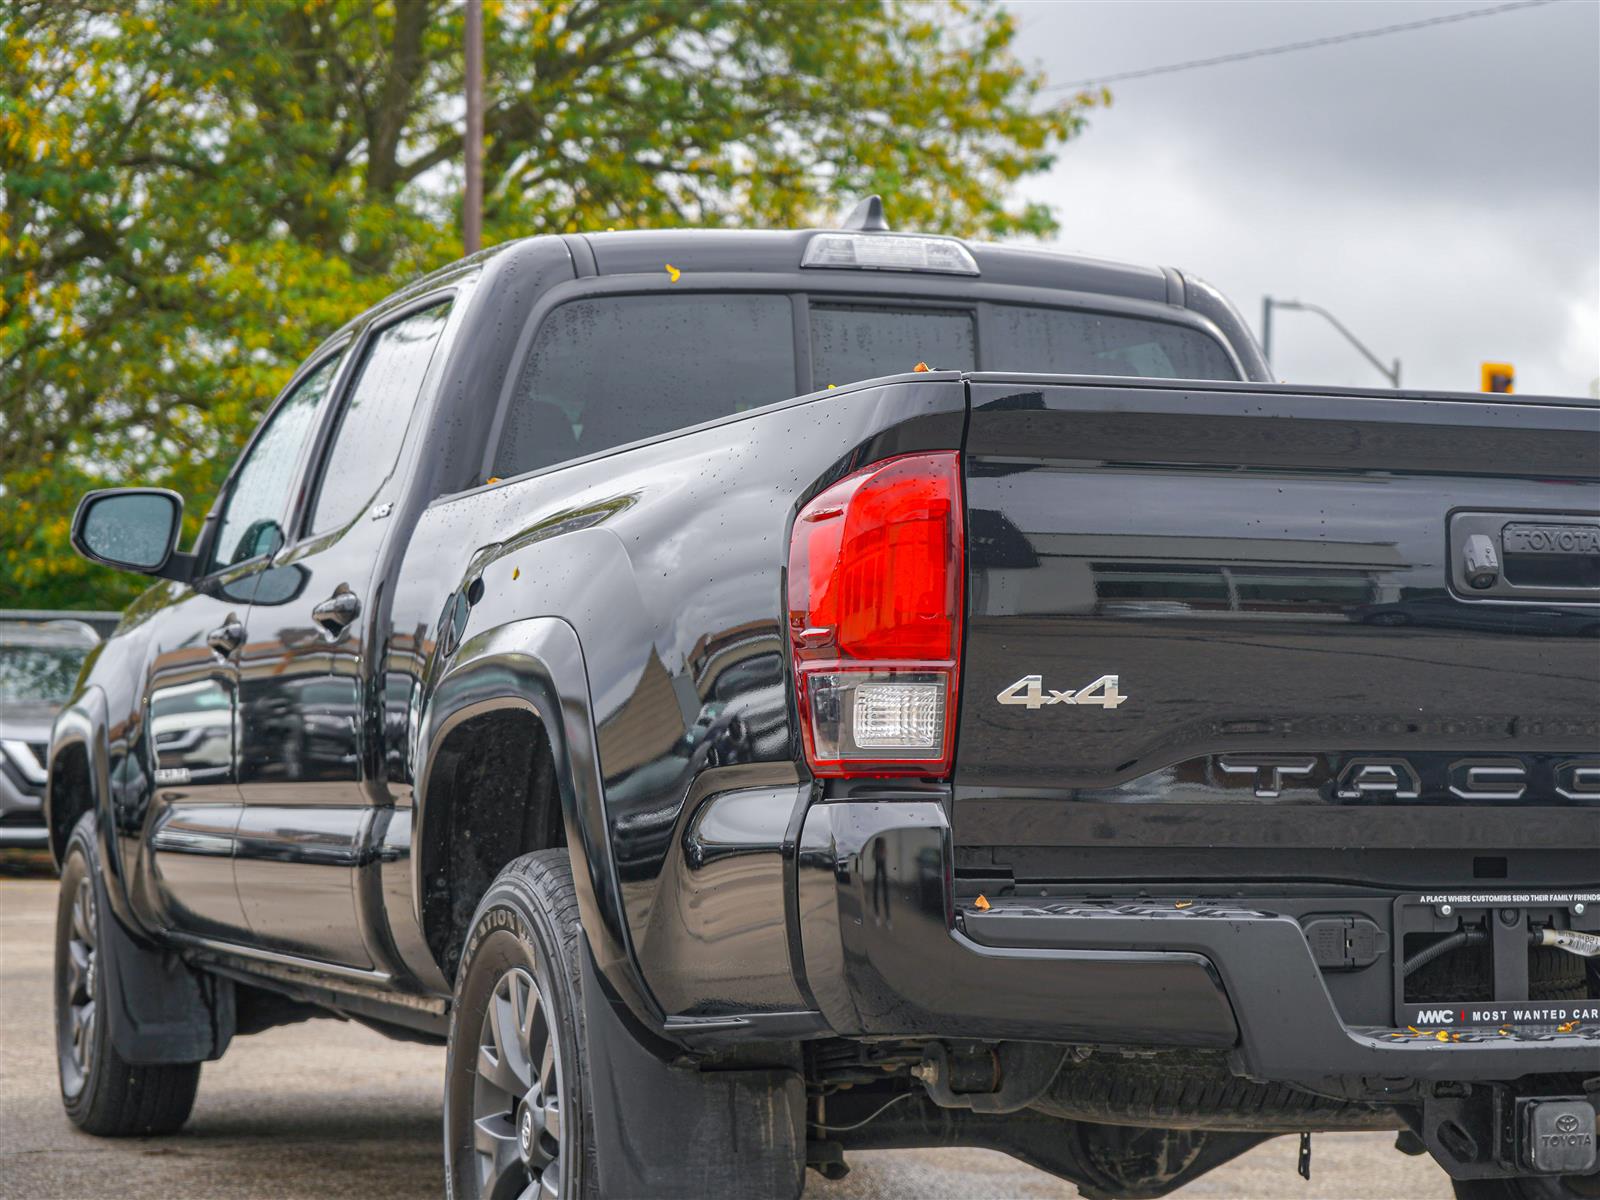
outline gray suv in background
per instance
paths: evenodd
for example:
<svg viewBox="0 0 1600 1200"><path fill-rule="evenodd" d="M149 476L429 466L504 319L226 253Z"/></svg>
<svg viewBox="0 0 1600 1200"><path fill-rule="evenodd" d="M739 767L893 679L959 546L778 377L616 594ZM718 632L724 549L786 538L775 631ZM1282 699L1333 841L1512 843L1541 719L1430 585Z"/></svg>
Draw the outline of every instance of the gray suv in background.
<svg viewBox="0 0 1600 1200"><path fill-rule="evenodd" d="M59 708L71 692L87 653L101 640L93 625L75 618L43 619L0 619L0 847L46 847L47 837L41 806L47 778L47 755L52 723Z"/></svg>

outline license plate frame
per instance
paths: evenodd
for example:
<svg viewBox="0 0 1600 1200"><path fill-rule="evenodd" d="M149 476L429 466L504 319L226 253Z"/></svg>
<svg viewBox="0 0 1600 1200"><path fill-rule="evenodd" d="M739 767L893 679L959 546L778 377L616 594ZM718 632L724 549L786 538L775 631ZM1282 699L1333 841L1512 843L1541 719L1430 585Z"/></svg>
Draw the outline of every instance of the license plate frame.
<svg viewBox="0 0 1600 1200"><path fill-rule="evenodd" d="M1566 1032L1600 1026L1600 999L1534 999L1531 995L1527 953L1529 929L1548 925L1590 931L1600 930L1600 890L1578 889L1461 891L1405 894L1395 899L1393 936L1394 1012L1396 1025L1435 1035L1458 1031L1502 1030L1509 1034ZM1482 928L1488 935L1490 997L1446 996L1413 1001L1407 998L1404 960L1416 947L1407 947L1408 934L1448 934L1465 927Z"/></svg>

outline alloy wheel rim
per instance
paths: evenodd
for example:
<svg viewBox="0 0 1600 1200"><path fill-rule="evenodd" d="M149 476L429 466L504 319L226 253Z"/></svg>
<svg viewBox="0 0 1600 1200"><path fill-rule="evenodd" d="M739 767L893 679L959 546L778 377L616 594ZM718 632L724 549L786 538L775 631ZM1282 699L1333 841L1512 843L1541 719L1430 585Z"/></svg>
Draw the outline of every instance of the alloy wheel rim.
<svg viewBox="0 0 1600 1200"><path fill-rule="evenodd" d="M92 880L85 876L79 880L73 896L65 957L65 992L63 1046L71 1071L71 1091L77 1092L90 1071L97 1019L95 995L97 968L96 902Z"/></svg>
<svg viewBox="0 0 1600 1200"><path fill-rule="evenodd" d="M487 1200L552 1200L563 1195L563 1147L561 1111L562 1062L550 1007L531 972L515 967L498 979L483 1019L478 1040L473 1089L473 1150L480 1196Z"/></svg>

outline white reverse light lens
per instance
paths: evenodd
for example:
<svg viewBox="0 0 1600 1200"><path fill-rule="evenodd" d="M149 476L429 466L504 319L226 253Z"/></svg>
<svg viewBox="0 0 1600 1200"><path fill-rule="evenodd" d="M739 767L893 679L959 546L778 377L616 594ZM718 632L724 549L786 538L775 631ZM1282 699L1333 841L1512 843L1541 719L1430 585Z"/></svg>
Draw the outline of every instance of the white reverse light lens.
<svg viewBox="0 0 1600 1200"><path fill-rule="evenodd" d="M912 763L941 759L945 752L945 725L950 683L946 671L843 670L815 672L804 679L811 719L811 735L816 759L827 763L850 762Z"/></svg>
<svg viewBox="0 0 1600 1200"><path fill-rule="evenodd" d="M808 243L802 259L802 267L895 270L952 273L975 275L980 273L974 258L961 243L952 239L914 235L839 233L830 232L815 234Z"/></svg>
<svg viewBox="0 0 1600 1200"><path fill-rule="evenodd" d="M855 688L852 733L855 744L863 749L932 750L941 744L944 687L937 683L863 683Z"/></svg>

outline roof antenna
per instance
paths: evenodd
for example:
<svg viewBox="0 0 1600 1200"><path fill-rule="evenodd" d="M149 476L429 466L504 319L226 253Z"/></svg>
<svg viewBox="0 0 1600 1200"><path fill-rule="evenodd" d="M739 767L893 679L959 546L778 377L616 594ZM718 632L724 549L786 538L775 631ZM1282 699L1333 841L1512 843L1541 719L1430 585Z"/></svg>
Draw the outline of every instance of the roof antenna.
<svg viewBox="0 0 1600 1200"><path fill-rule="evenodd" d="M841 229L873 232L885 232L891 230L885 216L882 197L874 194L866 197L856 204L842 222Z"/></svg>

